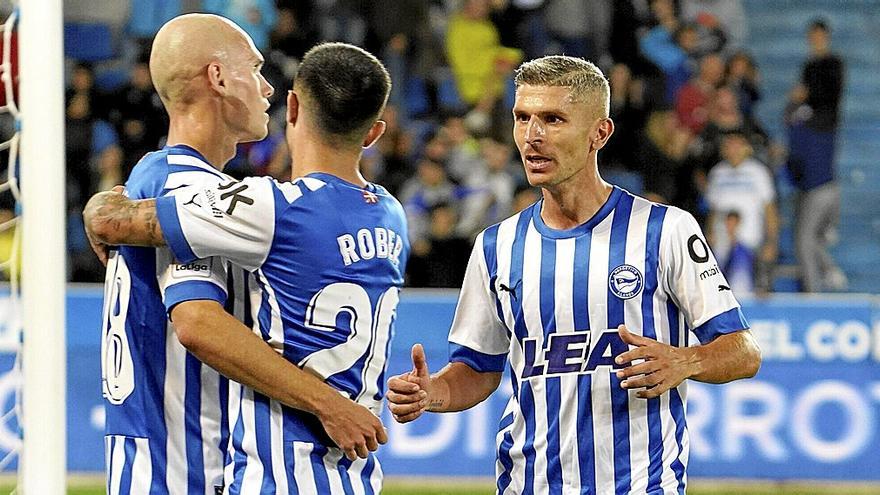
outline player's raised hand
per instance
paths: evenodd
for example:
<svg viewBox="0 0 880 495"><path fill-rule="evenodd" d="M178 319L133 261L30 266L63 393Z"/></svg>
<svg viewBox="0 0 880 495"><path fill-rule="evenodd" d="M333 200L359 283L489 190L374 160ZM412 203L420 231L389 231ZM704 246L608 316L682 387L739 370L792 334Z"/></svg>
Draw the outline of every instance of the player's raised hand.
<svg viewBox="0 0 880 495"><path fill-rule="evenodd" d="M327 434L345 454L348 459L367 458L370 452L377 451L378 445L387 443L387 433L379 418L365 407L341 395L337 395L338 399L333 399L334 404L328 404L325 409L326 413L318 416Z"/></svg>
<svg viewBox="0 0 880 495"><path fill-rule="evenodd" d="M687 348L679 348L648 338L631 333L624 325L620 325L617 330L622 340L630 346L636 347L621 354L615 358L615 362L619 365L637 362L615 373L621 380L621 387L625 389L644 389L637 391L637 398L653 398L659 396L694 374L693 364L690 358L692 354Z"/></svg>
<svg viewBox="0 0 880 495"><path fill-rule="evenodd" d="M389 409L396 421L403 423L415 420L427 409L431 383L430 376L422 344L415 344L412 348L412 357L413 367L412 371L392 377L388 382L388 390L386 394Z"/></svg>

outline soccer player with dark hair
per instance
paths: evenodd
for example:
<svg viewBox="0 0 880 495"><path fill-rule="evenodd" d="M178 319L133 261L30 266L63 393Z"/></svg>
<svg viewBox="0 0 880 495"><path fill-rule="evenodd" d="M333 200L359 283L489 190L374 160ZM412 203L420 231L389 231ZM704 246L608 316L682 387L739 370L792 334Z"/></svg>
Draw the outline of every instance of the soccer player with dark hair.
<svg viewBox="0 0 880 495"><path fill-rule="evenodd" d="M167 245L181 263L209 256L223 256L254 274L261 294L253 300L254 332L287 360L306 371L297 376L286 373L267 382L241 380L244 386L230 388L231 453L224 479L229 493L375 493L381 489L382 471L373 452L387 438L378 416L385 385L385 363L409 247L404 213L399 202L379 186L365 181L358 168L363 149L373 144L385 130L380 117L390 89L390 78L379 60L362 49L342 43L326 43L313 48L304 57L287 99L287 139L292 153L294 182L281 183L265 177L233 181L154 200L132 201L115 192L100 193L91 199L85 214L93 237L102 244ZM196 354L225 374L224 357L236 343L218 339L203 339ZM216 332L219 325L230 330L223 335L233 336L243 325L208 311L194 321L193 334ZM372 412L370 423L352 414L336 415L340 397ZM278 388L302 393L281 404L260 393ZM351 422L345 436L333 436L326 427L329 421ZM325 396L314 382L334 390L337 399ZM251 362L252 367L261 368L262 362Z"/></svg>
<svg viewBox="0 0 880 495"><path fill-rule="evenodd" d="M660 494L685 492L688 445L685 417L686 378L718 384L756 374L761 354L693 216L677 208L653 203L603 181L597 169L597 154L614 132L609 113L609 85L598 67L582 59L554 55L527 62L517 70L513 133L530 183L542 189L543 198L524 211L479 233L470 259L450 334L450 363L431 376L420 344L412 347L413 371L389 379L389 408L398 422L413 421L426 411L445 412L465 410L486 399L497 387L508 362L513 393L498 427L496 475L498 493ZM689 347L689 329L703 345Z"/></svg>

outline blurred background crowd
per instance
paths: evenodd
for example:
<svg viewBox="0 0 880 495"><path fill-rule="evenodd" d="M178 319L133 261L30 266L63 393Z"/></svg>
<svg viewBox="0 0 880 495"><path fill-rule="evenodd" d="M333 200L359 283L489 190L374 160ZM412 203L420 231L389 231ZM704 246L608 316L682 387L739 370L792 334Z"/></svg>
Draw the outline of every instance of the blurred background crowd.
<svg viewBox="0 0 880 495"><path fill-rule="evenodd" d="M474 236L482 229L526 207L541 197L525 180L511 134L512 72L521 61L553 53L589 58L604 70L611 85L611 113L617 132L599 156L600 172L607 181L654 200L688 209L701 221L721 267L737 292L847 290L849 279L827 248L837 242L841 197L835 165L842 100L846 81L843 59L830 48L832 23L816 14L799 21L796 33L800 56L788 68L791 83L783 90L784 108L767 123L758 110L767 97L748 33L753 20L741 0L130 0L115 2L74 0L65 2L67 74L66 111L70 276L71 281L102 281L104 271L90 251L81 226L81 208L90 195L122 182L143 154L163 146L167 118L151 83L148 63L151 38L166 20L188 11L220 13L244 27L266 58L264 74L277 90L272 98L270 134L264 141L242 145L225 171L234 176L267 175L289 180L291 168L284 138L284 98L301 56L318 41L341 40L365 47L385 62L395 84L383 118L389 127L384 137L363 156L363 174L396 194L407 212L413 252L408 269L408 285L418 287L459 287Z"/></svg>

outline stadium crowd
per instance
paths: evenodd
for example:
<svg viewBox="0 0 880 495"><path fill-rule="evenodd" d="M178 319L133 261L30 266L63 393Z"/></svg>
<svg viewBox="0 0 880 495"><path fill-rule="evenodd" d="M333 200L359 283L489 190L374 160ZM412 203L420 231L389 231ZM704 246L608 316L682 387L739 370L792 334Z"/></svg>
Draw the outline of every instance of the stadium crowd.
<svg viewBox="0 0 880 495"><path fill-rule="evenodd" d="M721 266L738 292L769 290L777 251L779 222L775 207L774 168L784 161L782 146L772 143L753 111L761 99L760 75L746 47L747 25L741 1L677 0L375 0L237 0L130 0L125 15L112 31L113 59L92 61L70 59L66 102L70 280L101 281L104 271L91 252L80 222L82 206L92 193L122 183L143 154L162 145L167 117L150 79L147 48L155 32L166 20L186 11L205 11L225 15L245 28L266 58L263 74L277 88L287 87L305 50L322 40L343 40L366 48L386 63L394 84L384 118L388 130L378 144L364 153L363 174L400 197L408 217L413 252L407 272L407 285L419 287L460 287L473 237L482 229L537 201L540 192L528 186L512 142L510 109L514 98L511 72L521 61L556 52L593 59L609 77L615 134L599 157L600 171L605 179L632 192L691 211L703 224ZM270 135L264 141L242 145L225 171L234 176L270 175L279 179L290 178L289 155L284 139L284 90L272 96Z"/></svg>

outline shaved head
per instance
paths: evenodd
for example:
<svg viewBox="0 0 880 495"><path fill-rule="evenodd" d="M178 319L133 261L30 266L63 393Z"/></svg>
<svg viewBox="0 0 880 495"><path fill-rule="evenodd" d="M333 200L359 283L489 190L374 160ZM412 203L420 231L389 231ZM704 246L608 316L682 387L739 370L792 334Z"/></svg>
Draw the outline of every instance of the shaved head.
<svg viewBox="0 0 880 495"><path fill-rule="evenodd" d="M166 23L158 32L153 42L149 66L152 79L157 91L166 107L170 110L172 106L191 104L199 95L202 87L199 76L207 76L206 66L214 62L227 63L240 57L246 57L257 51L248 35L232 22L220 16L208 14L187 14L175 18Z"/></svg>

